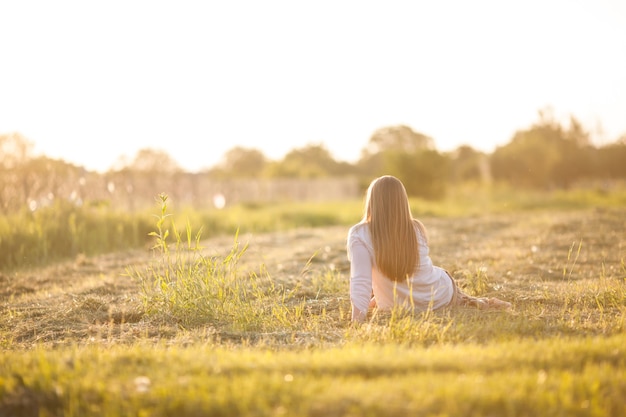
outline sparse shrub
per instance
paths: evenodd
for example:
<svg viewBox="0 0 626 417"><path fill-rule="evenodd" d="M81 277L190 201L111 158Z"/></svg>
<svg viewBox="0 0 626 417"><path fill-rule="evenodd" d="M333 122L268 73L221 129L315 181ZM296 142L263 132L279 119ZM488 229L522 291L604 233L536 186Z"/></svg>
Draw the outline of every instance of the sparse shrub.
<svg viewBox="0 0 626 417"><path fill-rule="evenodd" d="M168 223L170 216L167 212L167 194L159 197L161 202L161 212L157 217L156 230L150 233L156 240L154 247L156 254L155 261L143 271L132 269L127 271L128 275L140 279L145 312L151 315L186 326L209 324L229 330L245 331L254 330L258 331L273 330L277 327L292 327L298 323L303 310L301 301L291 299L288 292L282 287L276 286L262 266L258 272L247 273L240 270L238 264L248 245L240 245L237 232L230 252L223 256L207 256L200 244L201 230L194 235L188 222L185 235L180 234L173 222ZM170 245L170 230L174 230L174 245Z"/></svg>
<svg viewBox="0 0 626 417"><path fill-rule="evenodd" d="M483 295L488 291L490 286L488 277L486 273L486 269L482 267L477 267L473 273L469 271L463 271L463 277L462 281L465 292L466 291L471 295L475 296L479 296Z"/></svg>

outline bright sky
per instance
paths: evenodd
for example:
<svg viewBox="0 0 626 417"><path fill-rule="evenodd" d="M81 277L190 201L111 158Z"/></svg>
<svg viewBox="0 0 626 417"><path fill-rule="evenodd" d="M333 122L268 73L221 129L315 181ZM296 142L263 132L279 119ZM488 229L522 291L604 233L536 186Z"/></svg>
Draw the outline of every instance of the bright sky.
<svg viewBox="0 0 626 417"><path fill-rule="evenodd" d="M185 169L193 171L216 164L226 151L235 146L259 149L271 159L281 159L289 150L309 144L324 144L336 159L355 162L375 129L402 123L434 138L438 150L451 150L464 143L487 152L510 141L514 132L538 121L538 110L550 105L559 119L575 115L601 144L613 141L626 132L626 0L517 0L360 1L328 0L300 1L145 1L141 0L73 1L1 1L0 7L0 133L19 132L33 142L37 152L100 171L108 170L122 154L132 158L141 147L165 150Z"/></svg>

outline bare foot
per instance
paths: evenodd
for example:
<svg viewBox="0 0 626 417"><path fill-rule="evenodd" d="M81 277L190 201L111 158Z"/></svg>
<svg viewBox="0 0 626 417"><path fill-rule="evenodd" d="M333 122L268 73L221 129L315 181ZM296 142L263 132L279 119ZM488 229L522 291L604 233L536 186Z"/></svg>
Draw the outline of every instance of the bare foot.
<svg viewBox="0 0 626 417"><path fill-rule="evenodd" d="M505 301L495 298L488 298L486 299L487 303L487 308L496 309L506 310L512 308L512 304L509 302Z"/></svg>

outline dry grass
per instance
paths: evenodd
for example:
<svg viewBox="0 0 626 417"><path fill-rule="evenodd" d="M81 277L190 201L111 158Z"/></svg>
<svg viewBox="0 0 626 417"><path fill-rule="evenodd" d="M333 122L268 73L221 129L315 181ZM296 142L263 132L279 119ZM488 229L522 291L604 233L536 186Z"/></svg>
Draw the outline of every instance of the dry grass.
<svg viewBox="0 0 626 417"><path fill-rule="evenodd" d="M564 212L543 211L462 218L425 218L431 241L431 253L434 263L451 270L463 286L490 295L497 295L515 303L509 318L522 317L526 325L518 332L527 333L533 331L528 323L541 322L544 332L552 324L555 332L594 333L613 333L623 328L626 245L624 222L626 211L619 209L592 209ZM11 349L23 349L35 346L91 343L120 344L145 338L157 340L176 338L182 334L195 340L209 333L213 339L232 341L267 339L273 335L258 335L218 328L182 329L176 323L147 316L142 309L139 283L124 274L128 265L140 267L150 262L152 255L144 251L133 251L77 260L39 269L0 275L0 346ZM329 316L325 326L313 337L309 334L277 334L275 342L289 344L303 337L307 344L335 342L340 343L347 327L348 297L348 265L345 254L345 227L327 227L240 236L249 246L240 266L243 271L257 271L262 264L273 281L297 293L306 305L304 314ZM202 241L207 253L220 255L228 252L232 242L232 236ZM320 295L320 286L332 286ZM324 274L332 274L334 279L324 280Z"/></svg>

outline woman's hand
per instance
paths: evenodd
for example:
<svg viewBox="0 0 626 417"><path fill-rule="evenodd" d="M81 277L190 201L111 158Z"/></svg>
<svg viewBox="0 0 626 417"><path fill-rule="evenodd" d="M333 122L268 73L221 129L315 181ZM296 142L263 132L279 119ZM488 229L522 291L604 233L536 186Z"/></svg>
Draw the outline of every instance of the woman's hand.
<svg viewBox="0 0 626 417"><path fill-rule="evenodd" d="M367 317L367 311L362 311L353 306L352 307L352 321L361 323L365 322L365 321ZM369 309L376 308L377 304L375 298L376 297L372 297L369 303Z"/></svg>
<svg viewBox="0 0 626 417"><path fill-rule="evenodd" d="M353 306L352 311L352 322L362 323L366 321L367 313L367 311L362 311L358 309Z"/></svg>

